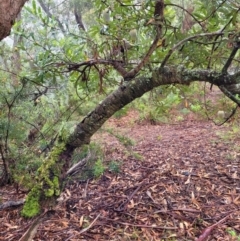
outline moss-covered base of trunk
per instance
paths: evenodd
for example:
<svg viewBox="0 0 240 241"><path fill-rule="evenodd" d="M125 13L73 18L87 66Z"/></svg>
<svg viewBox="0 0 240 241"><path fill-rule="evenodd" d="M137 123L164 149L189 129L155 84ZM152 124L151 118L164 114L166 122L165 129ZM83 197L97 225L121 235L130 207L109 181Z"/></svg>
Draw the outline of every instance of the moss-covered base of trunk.
<svg viewBox="0 0 240 241"><path fill-rule="evenodd" d="M48 158L46 158L40 168L38 169L36 177L36 183L27 196L26 201L21 213L25 217L33 217L39 214L44 205L47 203L47 206L51 205L47 200L51 201L51 197L60 195L60 179L59 179L61 172L62 167L61 160L59 160L60 155L65 149L65 143L58 143L52 150Z"/></svg>

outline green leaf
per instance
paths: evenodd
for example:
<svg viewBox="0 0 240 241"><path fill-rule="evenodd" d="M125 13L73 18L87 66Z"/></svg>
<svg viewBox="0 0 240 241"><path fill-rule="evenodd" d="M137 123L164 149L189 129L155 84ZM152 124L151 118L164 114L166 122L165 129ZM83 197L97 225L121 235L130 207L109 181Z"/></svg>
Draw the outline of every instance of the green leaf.
<svg viewBox="0 0 240 241"><path fill-rule="evenodd" d="M36 1L34 0L32 0L32 6L34 15L35 14L37 14L37 12Z"/></svg>

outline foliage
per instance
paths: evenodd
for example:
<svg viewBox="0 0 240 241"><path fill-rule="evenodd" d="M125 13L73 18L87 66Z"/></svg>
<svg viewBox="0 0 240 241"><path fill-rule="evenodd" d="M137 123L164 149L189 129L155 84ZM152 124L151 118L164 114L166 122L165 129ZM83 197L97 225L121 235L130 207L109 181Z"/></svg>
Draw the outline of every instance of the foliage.
<svg viewBox="0 0 240 241"><path fill-rule="evenodd" d="M109 128L107 129L106 130L106 131L118 139L118 140L123 146L128 147L132 146L134 145L134 141L125 135L120 134L115 131L115 130Z"/></svg>
<svg viewBox="0 0 240 241"><path fill-rule="evenodd" d="M121 171L120 170L121 163L120 163L116 161L111 161L108 166L108 169L109 171L115 173L113 174L117 174Z"/></svg>
<svg viewBox="0 0 240 241"><path fill-rule="evenodd" d="M239 241L240 239L240 235L238 235L236 231L232 229L228 228L230 229L227 229L227 231L229 234L233 239L234 240Z"/></svg>
<svg viewBox="0 0 240 241"><path fill-rule="evenodd" d="M100 177L103 173L105 169L105 167L104 167L101 159L98 159L95 163L93 167L93 174L95 178L96 178Z"/></svg>

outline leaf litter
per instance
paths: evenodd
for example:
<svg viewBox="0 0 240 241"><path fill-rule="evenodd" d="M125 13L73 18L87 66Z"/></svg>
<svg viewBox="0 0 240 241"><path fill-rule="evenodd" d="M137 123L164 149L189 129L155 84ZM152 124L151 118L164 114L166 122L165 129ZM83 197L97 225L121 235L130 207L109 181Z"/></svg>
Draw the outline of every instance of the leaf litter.
<svg viewBox="0 0 240 241"><path fill-rule="evenodd" d="M113 241L142 240L156 241L165 240L195 240L199 241L210 240L239 240L237 235L230 235L228 230L233 230L236 234L240 234L240 154L235 147L239 145L240 139L236 138L228 141L222 140L216 132L228 130L228 126L217 127L212 122L189 120L174 124L163 124L155 125L134 123L135 113L130 112L128 116L117 119L110 119L98 133L93 137L93 141L100 142L104 150L106 162L115 161L121 163L118 174L107 170L99 179L90 179L85 182L74 179L67 184L61 196L61 200L56 207L53 214L39 226L34 241L87 240L109 240ZM19 240L33 220L25 220L20 215L20 207L0 210L0 240ZM16 194L12 186L0 188L1 201L24 199L26 192ZM117 136L103 130L110 127L121 135L134 140L134 145L126 147L117 139Z"/></svg>

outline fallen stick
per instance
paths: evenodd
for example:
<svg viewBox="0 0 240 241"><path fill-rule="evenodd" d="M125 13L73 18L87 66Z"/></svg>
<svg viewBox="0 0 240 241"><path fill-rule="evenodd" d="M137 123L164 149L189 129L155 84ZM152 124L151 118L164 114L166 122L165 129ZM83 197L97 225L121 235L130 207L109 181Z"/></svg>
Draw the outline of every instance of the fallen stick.
<svg viewBox="0 0 240 241"><path fill-rule="evenodd" d="M229 216L232 212L227 215L227 216L220 220L216 223L205 229L196 241L206 241L208 237L211 233L215 227L224 222Z"/></svg>
<svg viewBox="0 0 240 241"><path fill-rule="evenodd" d="M21 199L23 200L15 201L8 201L0 205L0 210L6 209L6 208L14 206L18 206L24 204L25 200L26 199Z"/></svg>
<svg viewBox="0 0 240 241"><path fill-rule="evenodd" d="M163 229L168 230L175 230L179 229L178 227L174 227L160 226L150 225L138 224L134 224L120 221L112 219L106 218L105 218L106 220L114 222L120 224L128 226L130 226L144 228L162 229L165 230Z"/></svg>
<svg viewBox="0 0 240 241"><path fill-rule="evenodd" d="M20 241L32 241L35 236L37 232L37 230L39 226L42 222L44 220L45 220L47 212L45 212L39 216L33 221L28 229L19 240Z"/></svg>
<svg viewBox="0 0 240 241"><path fill-rule="evenodd" d="M78 233L81 234L85 232L90 229L100 216L100 212L90 225L86 228L83 229Z"/></svg>

